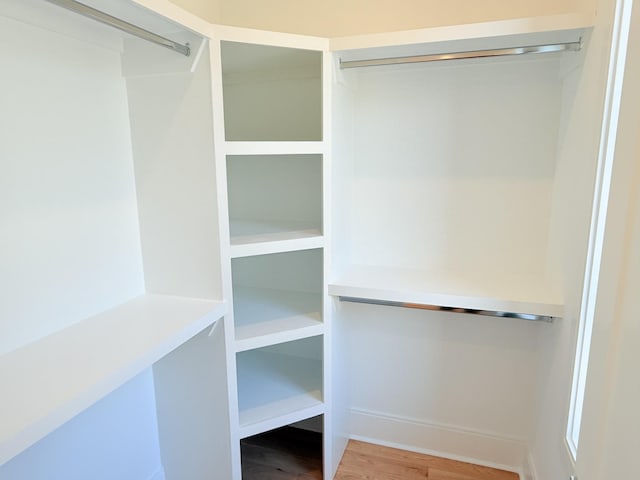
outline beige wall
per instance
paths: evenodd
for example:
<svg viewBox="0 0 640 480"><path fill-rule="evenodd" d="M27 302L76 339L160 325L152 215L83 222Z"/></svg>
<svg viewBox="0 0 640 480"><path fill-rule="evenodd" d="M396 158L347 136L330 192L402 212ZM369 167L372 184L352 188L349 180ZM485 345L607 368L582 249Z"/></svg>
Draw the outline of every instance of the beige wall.
<svg viewBox="0 0 640 480"><path fill-rule="evenodd" d="M171 0L175 3L211 22L262 29L329 37L456 24L460 24L523 17L547 15L594 10L594 0L376 0Z"/></svg>
<svg viewBox="0 0 640 480"><path fill-rule="evenodd" d="M222 23L221 18L221 6L222 0L169 0L173 3L212 23Z"/></svg>

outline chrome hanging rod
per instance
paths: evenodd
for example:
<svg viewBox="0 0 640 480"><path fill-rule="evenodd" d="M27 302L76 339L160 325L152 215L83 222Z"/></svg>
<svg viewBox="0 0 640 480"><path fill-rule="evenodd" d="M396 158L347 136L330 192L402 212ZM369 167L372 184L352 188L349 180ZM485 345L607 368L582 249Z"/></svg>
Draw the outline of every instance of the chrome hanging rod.
<svg viewBox="0 0 640 480"><path fill-rule="evenodd" d="M190 56L190 49L189 45L183 45L120 19L88 6L74 0L45 0L51 3L115 28L140 38L182 54L186 56Z"/></svg>
<svg viewBox="0 0 640 480"><path fill-rule="evenodd" d="M446 312L455 313L472 314L477 315L510 318L534 321L552 322L554 317L545 315L519 313L472 309L468 308L449 307L443 306L426 304L402 302L343 296L339 296L340 301L387 306Z"/></svg>
<svg viewBox="0 0 640 480"><path fill-rule="evenodd" d="M382 58L365 60L350 60L346 61L340 60L340 69L376 66L412 63L433 62L438 61L493 57L541 53L548 53L568 51L579 51L581 48L581 41L546 45L527 46L497 49L469 51L449 53L399 57Z"/></svg>

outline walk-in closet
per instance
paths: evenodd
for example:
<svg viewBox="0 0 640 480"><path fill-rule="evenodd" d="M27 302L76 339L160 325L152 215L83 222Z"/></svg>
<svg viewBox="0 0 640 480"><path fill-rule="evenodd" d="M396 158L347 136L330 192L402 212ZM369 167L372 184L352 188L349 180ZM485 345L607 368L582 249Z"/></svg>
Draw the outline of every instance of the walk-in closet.
<svg viewBox="0 0 640 480"><path fill-rule="evenodd" d="M1 111L0 118L0 196L3 300L0 304L0 375L4 389L0 421L0 480L107 478L154 480L241 480L245 471L260 476L260 455L315 455L312 469L326 480L332 480L349 438L510 470L529 480L544 480L568 456L564 445L574 352L592 251L593 213L603 188L601 132L612 112L605 105L613 12L562 14L329 38L215 24L163 0L0 0Z"/></svg>

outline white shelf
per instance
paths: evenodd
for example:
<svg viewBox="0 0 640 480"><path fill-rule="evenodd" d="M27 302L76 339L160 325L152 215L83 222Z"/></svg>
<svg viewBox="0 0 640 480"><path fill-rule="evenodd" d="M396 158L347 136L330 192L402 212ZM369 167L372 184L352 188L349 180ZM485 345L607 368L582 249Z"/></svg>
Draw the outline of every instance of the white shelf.
<svg viewBox="0 0 640 480"><path fill-rule="evenodd" d="M585 30L594 26L594 17L590 14L563 14L547 16L514 19L459 25L435 27L374 34L369 34L331 38L330 43L331 51L340 51L346 60L373 58L380 56L405 56L409 55L452 52L468 49L485 49L579 41Z"/></svg>
<svg viewBox="0 0 640 480"><path fill-rule="evenodd" d="M322 397L322 362L318 360L258 350L253 350L238 354L238 388L240 424L240 437L243 438L324 413L324 407Z"/></svg>
<svg viewBox="0 0 640 480"><path fill-rule="evenodd" d="M0 465L9 460L97 401L116 389L164 356L222 317L226 311L226 303L196 299L148 294L139 297L3 356L0 361L0 377L3 388L2 408L0 412Z"/></svg>
<svg viewBox="0 0 640 480"><path fill-rule="evenodd" d="M553 292L544 279L531 277L510 275L501 275L494 272L475 273L447 272L430 272L418 270L356 265L349 268L344 275L329 284L329 295L382 301L441 306L445 307L557 317L563 317L563 305L558 295Z"/></svg>
<svg viewBox="0 0 640 480"><path fill-rule="evenodd" d="M238 286L234 288L234 308L236 351L243 351L313 336L323 334L323 324L321 318L322 303L320 294Z"/></svg>
<svg viewBox="0 0 640 480"><path fill-rule="evenodd" d="M324 241L320 227L316 224L306 222L258 221L245 221L232 219L230 223L231 243L231 257L235 258L256 255L308 249L315 248L320 248L324 246Z"/></svg>
<svg viewBox="0 0 640 480"><path fill-rule="evenodd" d="M225 151L227 155L290 155L313 154L324 154L325 148L323 141L227 141L225 144Z"/></svg>

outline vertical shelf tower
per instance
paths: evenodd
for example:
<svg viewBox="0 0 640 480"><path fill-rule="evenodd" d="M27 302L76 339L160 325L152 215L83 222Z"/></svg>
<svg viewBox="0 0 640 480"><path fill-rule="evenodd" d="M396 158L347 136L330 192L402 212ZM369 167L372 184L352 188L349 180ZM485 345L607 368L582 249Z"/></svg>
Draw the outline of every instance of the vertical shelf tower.
<svg viewBox="0 0 640 480"><path fill-rule="evenodd" d="M213 95L220 215L223 234L222 256L225 297L232 306L226 334L228 373L234 478L241 478L241 439L293 424L322 417L324 476L330 479L335 469L328 455L330 442L328 361L330 348L327 308L329 303L325 277L328 259L326 226L329 140L327 75L329 71L327 40L225 27L215 27L212 40Z"/></svg>

